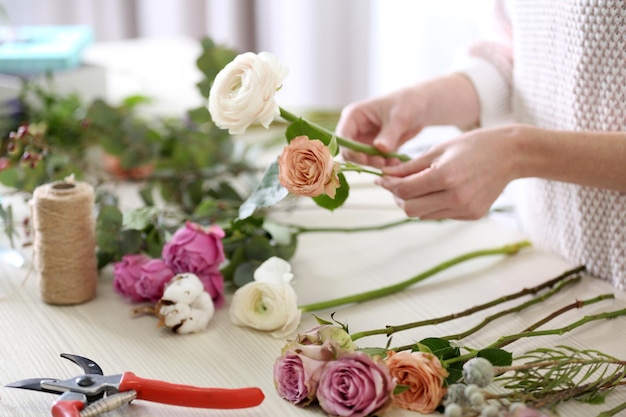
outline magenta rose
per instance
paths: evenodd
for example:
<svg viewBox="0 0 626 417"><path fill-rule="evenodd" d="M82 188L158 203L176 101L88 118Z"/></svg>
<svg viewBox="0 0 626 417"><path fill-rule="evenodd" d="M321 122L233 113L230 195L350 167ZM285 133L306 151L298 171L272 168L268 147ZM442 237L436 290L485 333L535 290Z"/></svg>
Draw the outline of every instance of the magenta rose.
<svg viewBox="0 0 626 417"><path fill-rule="evenodd" d="M141 296L146 300L153 302L159 301L163 295L165 285L173 278L175 274L167 264L162 259L152 259L140 266L140 276L135 286L136 293Z"/></svg>
<svg viewBox="0 0 626 417"><path fill-rule="evenodd" d="M203 284L206 292L211 296L215 308L220 308L224 303L224 279L222 274L218 271L213 271L206 273L195 273Z"/></svg>
<svg viewBox="0 0 626 417"><path fill-rule="evenodd" d="M206 228L191 222L186 222L185 227L177 230L170 240L163 248L162 257L166 264L176 273L194 273L203 281L206 290L211 296L215 304L219 304L223 297L223 278L219 272L219 268L225 258L222 239L226 233L217 225L212 225Z"/></svg>
<svg viewBox="0 0 626 417"><path fill-rule="evenodd" d="M339 358L326 364L322 371L317 390L317 398L322 409L331 415L347 417L362 417L382 413L391 403L391 397L395 384L385 364L378 358L373 358L363 352L343 353Z"/></svg>
<svg viewBox="0 0 626 417"><path fill-rule="evenodd" d="M114 276L113 287L115 291L123 296L130 298L134 302L139 302L144 301L144 297L137 292L136 284L140 278L142 265L146 264L150 259L147 255L138 254L136 255L126 255L118 262L114 263Z"/></svg>

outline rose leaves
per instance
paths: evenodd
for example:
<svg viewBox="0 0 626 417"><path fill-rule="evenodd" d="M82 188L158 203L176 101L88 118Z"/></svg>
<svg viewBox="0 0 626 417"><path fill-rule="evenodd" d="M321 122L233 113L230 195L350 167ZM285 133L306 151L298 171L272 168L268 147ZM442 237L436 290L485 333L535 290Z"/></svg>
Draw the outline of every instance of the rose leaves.
<svg viewBox="0 0 626 417"><path fill-rule="evenodd" d="M282 201L289 193L285 187L280 184L279 177L279 168L277 162L273 162L266 170L260 183L244 203L240 206L239 215L239 219L244 219L252 215L257 209L270 207L275 205ZM339 152L337 144L333 136L313 127L305 120L300 117L297 121L290 123L286 130L285 134L288 142L300 136L306 136L311 139L316 139L322 141L329 149L331 155L336 156ZM317 205L331 211L343 205L347 199L349 194L349 185L343 173L339 172L337 174L339 182L339 186L336 190L335 198L332 198L324 194L311 198Z"/></svg>

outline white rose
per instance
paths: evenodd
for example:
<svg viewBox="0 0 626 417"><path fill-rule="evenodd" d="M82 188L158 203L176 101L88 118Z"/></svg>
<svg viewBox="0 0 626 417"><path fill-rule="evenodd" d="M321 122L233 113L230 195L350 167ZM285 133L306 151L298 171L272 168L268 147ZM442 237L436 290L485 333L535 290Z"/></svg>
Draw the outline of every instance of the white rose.
<svg viewBox="0 0 626 417"><path fill-rule="evenodd" d="M243 286L236 291L231 304L230 313L231 320L235 325L251 327L258 330L270 332L275 338L284 338L294 333L300 322L301 312L297 304L297 295L289 283L293 276L290 271L289 263L277 257L272 257L263 263L254 273L255 280Z"/></svg>
<svg viewBox="0 0 626 417"><path fill-rule="evenodd" d="M280 109L274 97L277 90L281 87L282 83L288 72L287 67L281 64L275 56L267 52L256 54L250 52L239 55L222 69L215 78L209 94L209 111L215 124L222 129L227 129L232 134L242 134L252 123L259 123L268 128L275 116L280 115Z"/></svg>

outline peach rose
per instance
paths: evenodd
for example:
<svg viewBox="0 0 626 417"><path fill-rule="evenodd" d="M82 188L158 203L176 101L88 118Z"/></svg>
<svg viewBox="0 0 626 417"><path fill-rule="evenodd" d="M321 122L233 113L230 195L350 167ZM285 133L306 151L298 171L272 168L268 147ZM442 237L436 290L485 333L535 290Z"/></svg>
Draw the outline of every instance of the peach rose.
<svg viewBox="0 0 626 417"><path fill-rule="evenodd" d="M390 350L385 361L397 384L409 386L407 390L393 397L394 404L401 408L415 411L425 414L431 413L439 406L446 391L443 380L448 376L448 372L442 366L437 357L430 353L424 352L412 352L404 351L397 353Z"/></svg>
<svg viewBox="0 0 626 417"><path fill-rule="evenodd" d="M322 141L315 139L310 140L307 136L298 136L291 141L289 145L285 147L279 158L279 182L291 193L302 196L314 197L325 194L332 198L336 196L336 190L339 186L339 180L337 175L339 170L339 164L335 162L328 148Z"/></svg>

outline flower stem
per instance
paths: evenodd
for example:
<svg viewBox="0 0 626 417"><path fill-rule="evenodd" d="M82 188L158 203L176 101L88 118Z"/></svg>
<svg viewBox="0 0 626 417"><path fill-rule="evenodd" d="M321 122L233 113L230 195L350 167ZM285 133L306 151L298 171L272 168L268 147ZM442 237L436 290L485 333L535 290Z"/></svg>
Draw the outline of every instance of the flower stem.
<svg viewBox="0 0 626 417"><path fill-rule="evenodd" d="M321 133L331 136L335 136L337 143L341 146L355 151L364 153L368 155L379 155L388 158L396 158L402 161L407 161L411 158L405 155L394 153L389 153L383 152L372 146L337 136L334 133L323 127L307 120L306 122L313 128ZM296 122L302 118L280 107L280 116L288 122Z"/></svg>
<svg viewBox="0 0 626 417"><path fill-rule="evenodd" d="M378 231L414 222L432 222L429 220L422 220L418 218L405 218L400 220L376 225L357 227L309 227L292 224L277 223L292 230L294 234L311 233L352 233L372 231Z"/></svg>
<svg viewBox="0 0 626 417"><path fill-rule="evenodd" d="M613 408L614 409L607 410L597 415L599 416L596 417L611 417L616 415L620 412L624 410L626 410L626 402L625 402L621 404Z"/></svg>
<svg viewBox="0 0 626 417"><path fill-rule="evenodd" d="M350 163L344 163L341 167L341 171L344 172L351 172L366 173L375 175L379 176L383 176L382 172L369 169L363 166L358 165Z"/></svg>
<svg viewBox="0 0 626 417"><path fill-rule="evenodd" d="M544 330L525 331L501 337L496 341L486 347L488 349L495 348L499 348L513 342L523 338L535 337L553 335L562 335L586 324L594 321L615 318L621 316L626 315L626 308L617 310L586 316L579 320L566 326L560 328ZM466 354L455 357L445 361L444 362L448 365L452 363L465 361L475 357L478 352L475 350ZM598 301L597 297L586 301L578 301L573 303L581 307L590 303ZM566 308L553 313L548 317L552 318L570 308Z"/></svg>
<svg viewBox="0 0 626 417"><path fill-rule="evenodd" d="M493 255L512 255L517 253L523 248L532 245L527 241L522 241L496 248L475 251L453 258L438 265L402 282L385 287L361 293L321 302L300 306L301 312L310 312L334 307L346 304L365 301L378 298L398 292L431 276L446 269L471 259Z"/></svg>
<svg viewBox="0 0 626 417"><path fill-rule="evenodd" d="M413 322L400 325L387 326L384 328L365 331L352 334L350 338L354 341L364 337L383 334L389 336L397 332L429 325L435 325L463 317L469 316L475 313L503 303L512 300L531 294L536 294L542 290L553 286L566 278L584 271L585 266L581 266L565 272L557 277L531 288L525 288L521 291L503 296L483 304L469 308L463 311L436 318ZM535 301L536 302L540 301L553 294L565 285L579 280L577 276L562 283L550 293L548 293ZM526 303L530 303L534 300L532 300ZM487 324L485 322L482 327Z"/></svg>

